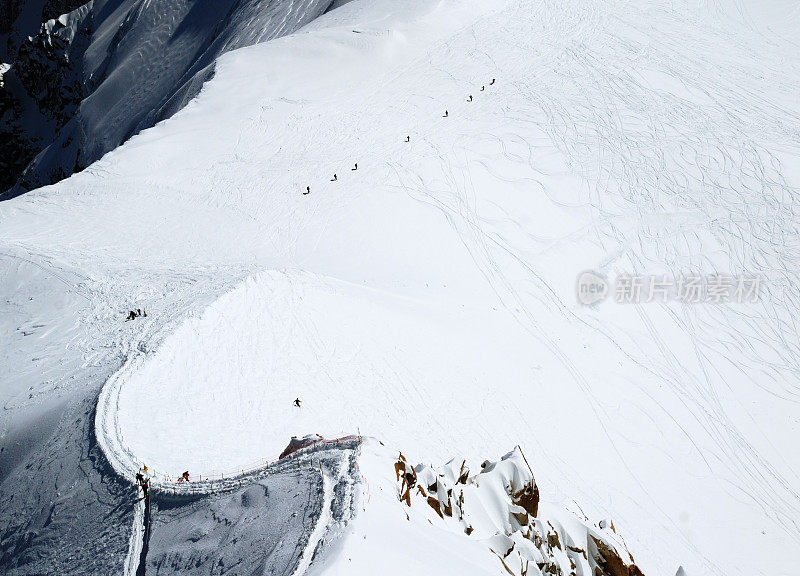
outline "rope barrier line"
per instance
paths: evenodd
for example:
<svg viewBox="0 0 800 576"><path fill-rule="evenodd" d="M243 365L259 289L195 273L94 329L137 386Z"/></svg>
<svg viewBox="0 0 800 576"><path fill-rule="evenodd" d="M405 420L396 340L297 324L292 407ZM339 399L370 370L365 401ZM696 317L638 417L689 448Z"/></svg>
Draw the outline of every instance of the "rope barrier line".
<svg viewBox="0 0 800 576"><path fill-rule="evenodd" d="M360 435L350 435L340 438L315 440L310 444L299 448L279 459L274 461L266 461L262 464L249 469L242 469L240 473L232 477L225 478L224 472L218 476L208 476L195 482L185 481L172 481L170 476L166 475L161 479L153 476L150 480L150 489L155 492L176 497L229 492L275 473L281 472L293 467L299 470L303 459L311 455L313 464L313 455L317 453L337 447L345 449L358 449L364 440Z"/></svg>

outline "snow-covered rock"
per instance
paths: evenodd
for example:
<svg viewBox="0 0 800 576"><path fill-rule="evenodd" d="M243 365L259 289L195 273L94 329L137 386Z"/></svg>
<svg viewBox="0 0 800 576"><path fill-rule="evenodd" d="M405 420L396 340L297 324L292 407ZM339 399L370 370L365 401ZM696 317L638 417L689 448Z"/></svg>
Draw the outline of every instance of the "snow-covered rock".
<svg viewBox="0 0 800 576"><path fill-rule="evenodd" d="M374 439L366 439L359 452L358 467L361 477L358 514L348 525L344 536L336 545L339 554L327 556L313 573L331 576L366 573L369 567L380 566L381 574L396 576L412 573L459 574L463 576L509 575L516 576L641 576L622 537L611 528L604 529L584 516L551 503L545 491L540 503L537 484L520 448L516 448L498 461L486 461L479 466L458 458L440 466L416 464Z"/></svg>
<svg viewBox="0 0 800 576"><path fill-rule="evenodd" d="M500 563L505 571L515 576L539 576L543 574L585 576L642 576L622 539L614 532L577 515L545 505L539 513L540 493L532 472L521 449L517 447L497 462L485 461L474 473L464 460L453 460L437 468L422 464L412 466L401 452L395 466L399 500L414 511L408 514L420 514L435 526L442 526L482 542Z"/></svg>

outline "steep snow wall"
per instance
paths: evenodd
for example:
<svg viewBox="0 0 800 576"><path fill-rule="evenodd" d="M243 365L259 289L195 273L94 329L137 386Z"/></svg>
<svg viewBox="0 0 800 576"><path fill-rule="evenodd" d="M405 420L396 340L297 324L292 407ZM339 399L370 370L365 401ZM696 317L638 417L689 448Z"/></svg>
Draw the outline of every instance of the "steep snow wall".
<svg viewBox="0 0 800 576"><path fill-rule="evenodd" d="M330 443L317 450L299 453L275 463L252 477L231 481L239 487L224 488L225 483L192 485L193 494L179 490L175 496L162 486L151 495L150 535L136 574L180 575L229 573L234 574L305 574L310 566L328 555L328 550L355 514L360 482L356 455L360 440L349 443ZM186 489L186 483L175 487Z"/></svg>
<svg viewBox="0 0 800 576"><path fill-rule="evenodd" d="M329 10L334 0L301 0L293 3L274 0L91 0L68 14L45 22L30 38L20 40L15 28L10 31L8 56L13 56L6 101L0 110L5 119L3 131L10 146L2 167L8 175L0 185L13 188L0 197L7 198L59 180L82 169L135 134L184 107L213 72L214 59L224 52L289 34ZM27 31L35 15L45 13L41 5L30 2L25 5L13 25ZM12 185L24 168L21 178Z"/></svg>

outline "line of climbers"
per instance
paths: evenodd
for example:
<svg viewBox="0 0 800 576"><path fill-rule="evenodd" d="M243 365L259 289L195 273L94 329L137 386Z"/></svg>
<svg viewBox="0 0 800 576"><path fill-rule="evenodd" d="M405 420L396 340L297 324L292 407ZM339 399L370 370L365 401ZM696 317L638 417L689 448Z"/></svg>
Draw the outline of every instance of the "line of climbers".
<svg viewBox="0 0 800 576"><path fill-rule="evenodd" d="M143 466L136 475L136 481L138 486L142 489L145 499L147 499L149 492L149 479L143 475L147 473L147 466ZM126 318L126 322L141 316L147 317L146 311L142 311L140 308L135 311L131 310ZM184 471L182 475L179 477L178 482L190 482L190 476L188 471ZM293 403L296 407L301 408L301 400L297 397ZM311 194L310 186L307 186L303 195ZM356 162L350 171L358 171L358 163ZM338 176L335 172L331 181L333 182L338 181ZM473 97L470 93L468 97L468 102L473 102ZM449 117L449 111L446 109L443 117ZM407 135L405 142L410 143L410 135ZM496 81L494 77L489 85L494 85ZM480 91L485 91L486 86L482 85Z"/></svg>
<svg viewBox="0 0 800 576"><path fill-rule="evenodd" d="M150 479L148 475L148 467L144 464L137 472L135 476L137 487L142 490L143 496L145 500L149 497L149 493L150 485L149 486ZM178 479L178 483L186 482L190 482L190 476L189 471L184 471Z"/></svg>
<svg viewBox="0 0 800 576"><path fill-rule="evenodd" d="M329 181L334 182L338 181L338 177L337 173L333 173L333 178ZM310 186L307 186L305 192L303 192L303 195L308 195L311 191ZM474 100L472 94L469 94L467 101L472 103ZM446 109L442 117L446 118L449 117L449 111ZM355 163L353 168L351 168L351 171L356 171L358 168L358 163ZM485 91L487 85L481 85L480 91ZM493 78L489 85L491 86L495 84L496 80L497 79ZM408 143L410 142L410 137L411 136L407 135L405 142Z"/></svg>

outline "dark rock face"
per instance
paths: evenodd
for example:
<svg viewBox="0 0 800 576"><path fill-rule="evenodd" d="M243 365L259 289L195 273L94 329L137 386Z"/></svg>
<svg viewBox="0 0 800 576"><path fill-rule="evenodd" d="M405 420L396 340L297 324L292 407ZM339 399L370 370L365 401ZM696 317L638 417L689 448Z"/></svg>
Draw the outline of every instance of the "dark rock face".
<svg viewBox="0 0 800 576"><path fill-rule="evenodd" d="M43 23L74 10L85 4L88 0L4 0L0 5L0 62L15 62L20 45L30 36L35 36Z"/></svg>
<svg viewBox="0 0 800 576"><path fill-rule="evenodd" d="M72 13L66 17L44 23L38 35L28 38L20 47L13 71L27 94L35 101L41 114L54 121L60 127L75 114L84 95L84 86L82 80L82 57L89 43L91 13L87 8Z"/></svg>
<svg viewBox="0 0 800 576"><path fill-rule="evenodd" d="M6 0L0 10L0 61L12 65L3 75L0 93L0 189L0 201L57 181L81 170L134 135L175 113L197 94L205 81L212 77L214 61L224 52L290 34L342 2L334 0L299 0L289 3L279 0L92 0L82 3L72 0Z"/></svg>
<svg viewBox="0 0 800 576"><path fill-rule="evenodd" d="M10 92L0 87L0 190L5 190L14 185L17 177L33 158L38 148L36 144L28 136L21 120L23 116L23 108L19 100L15 98Z"/></svg>
<svg viewBox="0 0 800 576"><path fill-rule="evenodd" d="M4 120L0 126L0 191L11 188L39 151L48 145L54 136L77 111L85 94L82 65L84 54L91 40L91 2L69 13L41 24L38 33L26 37L18 46L14 37L9 38L7 48L14 57L14 65L4 73L0 90L0 116ZM67 7L75 2L47 2L41 12ZM16 8L12 2L7 10Z"/></svg>

